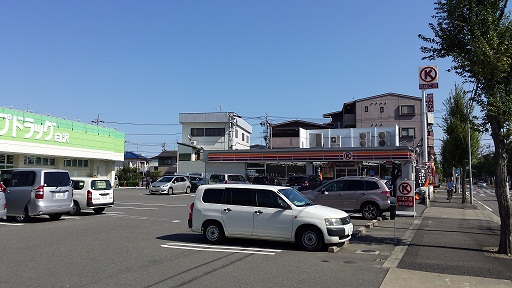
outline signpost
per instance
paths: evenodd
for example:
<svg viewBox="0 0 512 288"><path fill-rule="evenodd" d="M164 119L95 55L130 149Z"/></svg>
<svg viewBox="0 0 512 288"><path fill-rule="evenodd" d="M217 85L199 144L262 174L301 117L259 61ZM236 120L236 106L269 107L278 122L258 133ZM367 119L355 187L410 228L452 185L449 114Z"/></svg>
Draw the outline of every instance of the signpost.
<svg viewBox="0 0 512 288"><path fill-rule="evenodd" d="M414 181L406 180L398 180L397 183L397 188L398 186L396 199L397 205L397 213L402 212L398 214L410 214L415 216L415 200Z"/></svg>

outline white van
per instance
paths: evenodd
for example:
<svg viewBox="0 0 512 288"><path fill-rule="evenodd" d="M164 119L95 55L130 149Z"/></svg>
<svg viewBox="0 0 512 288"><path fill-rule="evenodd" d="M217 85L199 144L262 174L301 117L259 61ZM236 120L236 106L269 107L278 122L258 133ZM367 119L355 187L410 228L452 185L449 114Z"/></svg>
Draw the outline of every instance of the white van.
<svg viewBox="0 0 512 288"><path fill-rule="evenodd" d="M244 184L217 184L199 186L193 202L190 207L188 226L193 232L202 233L205 241L212 244L220 244L225 237L272 240L297 243L304 251L320 251L325 244L339 244L349 240L353 231L353 225L348 214L340 210L315 204L291 187Z"/></svg>
<svg viewBox="0 0 512 288"><path fill-rule="evenodd" d="M91 209L97 214L103 213L105 209L114 205L114 191L110 181L106 178L76 177L72 177L73 193L73 210L68 214L75 215L79 214L82 210Z"/></svg>

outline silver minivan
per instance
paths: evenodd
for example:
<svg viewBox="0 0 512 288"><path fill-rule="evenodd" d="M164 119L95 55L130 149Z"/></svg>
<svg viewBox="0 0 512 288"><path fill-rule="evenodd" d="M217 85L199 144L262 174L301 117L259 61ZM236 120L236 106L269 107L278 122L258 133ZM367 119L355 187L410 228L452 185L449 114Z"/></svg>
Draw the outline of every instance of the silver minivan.
<svg viewBox="0 0 512 288"><path fill-rule="evenodd" d="M53 220L60 219L62 215L72 210L72 190L70 177L68 171L63 170L39 168L21 168L13 170L5 193L8 210L7 215L14 218L17 222L25 222L32 216L47 215Z"/></svg>

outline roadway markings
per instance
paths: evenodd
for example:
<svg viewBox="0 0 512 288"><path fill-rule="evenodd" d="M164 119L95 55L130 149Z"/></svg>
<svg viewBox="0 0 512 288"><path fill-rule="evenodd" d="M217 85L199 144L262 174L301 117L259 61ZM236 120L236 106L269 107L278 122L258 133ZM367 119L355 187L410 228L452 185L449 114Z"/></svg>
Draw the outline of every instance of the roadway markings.
<svg viewBox="0 0 512 288"><path fill-rule="evenodd" d="M174 207L186 207L189 205L179 204L154 204L142 203L132 202L134 203L128 202L115 202L115 204L129 205L133 205L150 206L157 206ZM115 206L114 208L116 208Z"/></svg>
<svg viewBox="0 0 512 288"><path fill-rule="evenodd" d="M173 243L168 243L160 245L161 247L168 248L189 250L204 251L222 252L235 253L255 254L268 255L274 255L279 252L282 252L282 250L268 249L252 248L248 248L232 246L223 246L200 244L185 243L171 242Z"/></svg>
<svg viewBox="0 0 512 288"><path fill-rule="evenodd" d="M13 226L22 226L25 224L19 223L14 223L0 222L0 225Z"/></svg>

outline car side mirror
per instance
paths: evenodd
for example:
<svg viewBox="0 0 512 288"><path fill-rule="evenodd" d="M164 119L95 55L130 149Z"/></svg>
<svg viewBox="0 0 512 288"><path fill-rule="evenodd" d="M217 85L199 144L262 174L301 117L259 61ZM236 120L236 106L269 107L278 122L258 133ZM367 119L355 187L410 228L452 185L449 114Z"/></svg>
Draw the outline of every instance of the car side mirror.
<svg viewBox="0 0 512 288"><path fill-rule="evenodd" d="M323 188L320 190L321 194L328 195L328 193L325 188Z"/></svg>

